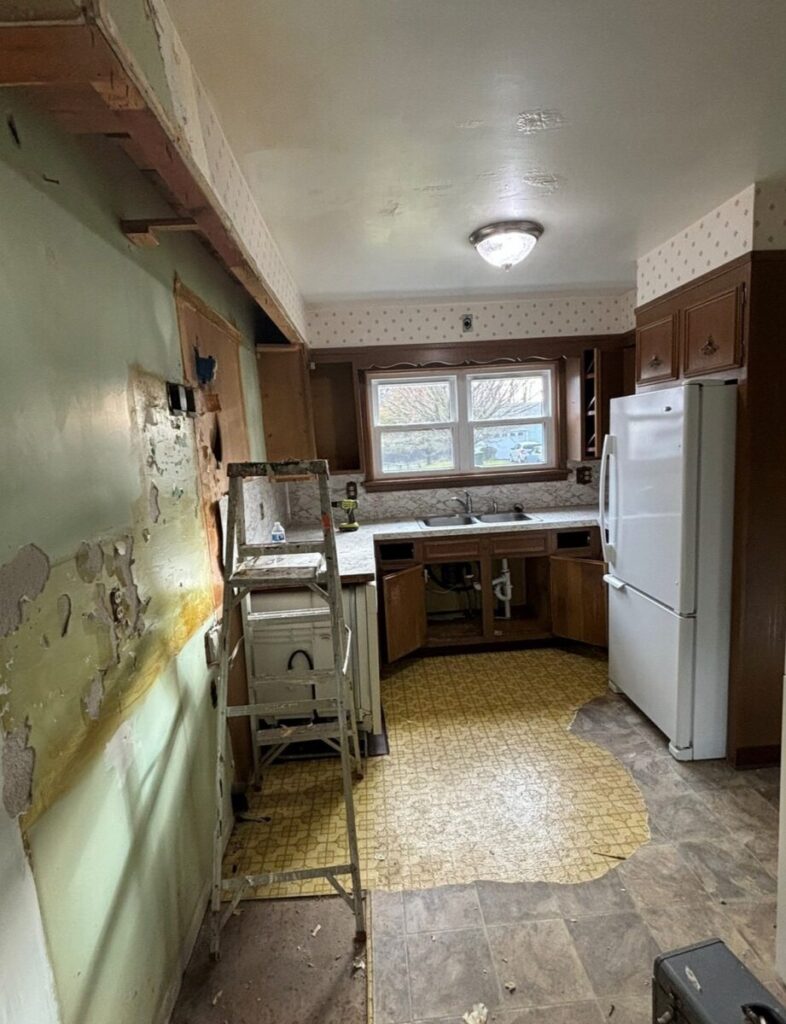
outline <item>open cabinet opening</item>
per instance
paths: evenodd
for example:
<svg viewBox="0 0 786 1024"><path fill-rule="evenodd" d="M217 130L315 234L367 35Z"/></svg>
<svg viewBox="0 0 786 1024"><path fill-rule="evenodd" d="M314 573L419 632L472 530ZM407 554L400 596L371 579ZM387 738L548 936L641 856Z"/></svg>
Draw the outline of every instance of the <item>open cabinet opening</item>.
<svg viewBox="0 0 786 1024"><path fill-rule="evenodd" d="M504 637L517 638L530 636L535 637L548 634L551 628L550 615L549 586L550 574L549 557L523 557L496 558L492 560L492 591L494 599L493 636L497 638Z"/></svg>
<svg viewBox="0 0 786 1024"><path fill-rule="evenodd" d="M441 563L425 566L426 582L427 643L441 643L454 639L483 638L483 605L480 561L467 562Z"/></svg>

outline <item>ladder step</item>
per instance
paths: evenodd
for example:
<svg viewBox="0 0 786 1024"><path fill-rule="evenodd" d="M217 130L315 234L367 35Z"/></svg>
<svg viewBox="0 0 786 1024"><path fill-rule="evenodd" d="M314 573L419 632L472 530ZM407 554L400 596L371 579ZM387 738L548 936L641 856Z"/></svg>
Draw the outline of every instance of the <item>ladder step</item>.
<svg viewBox="0 0 786 1024"><path fill-rule="evenodd" d="M230 579L230 583L244 585L256 582L266 584L295 581L315 581L324 571L324 559L319 553L313 554L301 554L266 556L244 559L238 563Z"/></svg>
<svg viewBox="0 0 786 1024"><path fill-rule="evenodd" d="M351 864L340 864L317 868L311 868L272 872L255 875L245 875L235 878L222 878L222 888L226 891L232 891L249 887L256 887L301 880L351 874L352 868Z"/></svg>
<svg viewBox="0 0 786 1024"><path fill-rule="evenodd" d="M320 699L301 699L277 701L260 702L244 705L228 706L226 710L226 718L235 718L252 716L261 717L276 715L292 714L297 711L312 712L336 711L336 700L332 698Z"/></svg>
<svg viewBox="0 0 786 1024"><path fill-rule="evenodd" d="M325 551L325 544L323 540L282 542L259 544L249 544L238 547L238 554L241 559L269 556L304 554L318 554L323 555Z"/></svg>
<svg viewBox="0 0 786 1024"><path fill-rule="evenodd" d="M340 735L338 721L330 722L323 722L306 726L283 726L256 730L255 736L257 744L261 746L269 746L300 741L307 741L323 739L338 739Z"/></svg>
<svg viewBox="0 0 786 1024"><path fill-rule="evenodd" d="M248 613L247 618L250 625L323 620L330 621L330 609L325 605L316 607L284 609L275 611L253 612Z"/></svg>
<svg viewBox="0 0 786 1024"><path fill-rule="evenodd" d="M268 685L291 684L319 686L325 684L336 684L336 675L334 669L302 670L298 668L290 671L272 674L251 675L249 681L254 685Z"/></svg>

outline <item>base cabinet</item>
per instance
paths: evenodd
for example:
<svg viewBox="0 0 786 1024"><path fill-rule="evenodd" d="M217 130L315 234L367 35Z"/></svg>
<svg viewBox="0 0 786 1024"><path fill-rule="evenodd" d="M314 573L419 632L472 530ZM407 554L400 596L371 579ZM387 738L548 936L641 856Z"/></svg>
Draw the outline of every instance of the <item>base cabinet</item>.
<svg viewBox="0 0 786 1024"><path fill-rule="evenodd" d="M501 643L543 641L556 636L599 647L607 647L607 599L604 581L605 563L599 559L600 540L597 528L586 529L527 531L432 538L381 546L406 561L385 563L384 549L378 566L382 592L379 622L383 658L388 665L422 648L451 649L497 645Z"/></svg>

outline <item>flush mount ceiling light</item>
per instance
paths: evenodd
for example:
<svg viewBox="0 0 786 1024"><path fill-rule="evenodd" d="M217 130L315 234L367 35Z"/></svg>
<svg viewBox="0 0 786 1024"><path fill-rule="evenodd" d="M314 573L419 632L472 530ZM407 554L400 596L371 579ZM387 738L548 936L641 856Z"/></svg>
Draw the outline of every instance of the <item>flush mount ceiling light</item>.
<svg viewBox="0 0 786 1024"><path fill-rule="evenodd" d="M484 226L476 230L469 236L469 240L482 258L492 266L507 270L520 262L528 256L543 232L543 226L536 222L524 220L498 222Z"/></svg>

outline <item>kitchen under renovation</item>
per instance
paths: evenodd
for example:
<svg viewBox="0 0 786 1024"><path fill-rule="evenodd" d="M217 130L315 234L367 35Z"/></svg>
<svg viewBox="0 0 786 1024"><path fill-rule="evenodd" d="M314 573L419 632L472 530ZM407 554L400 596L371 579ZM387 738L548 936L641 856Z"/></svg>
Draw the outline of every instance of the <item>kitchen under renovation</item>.
<svg viewBox="0 0 786 1024"><path fill-rule="evenodd" d="M775 0L269 0L0 0L0 249L3 539L0 570L0 1024L786 1024L786 876L779 819L786 643L786 346L786 6Z"/></svg>

